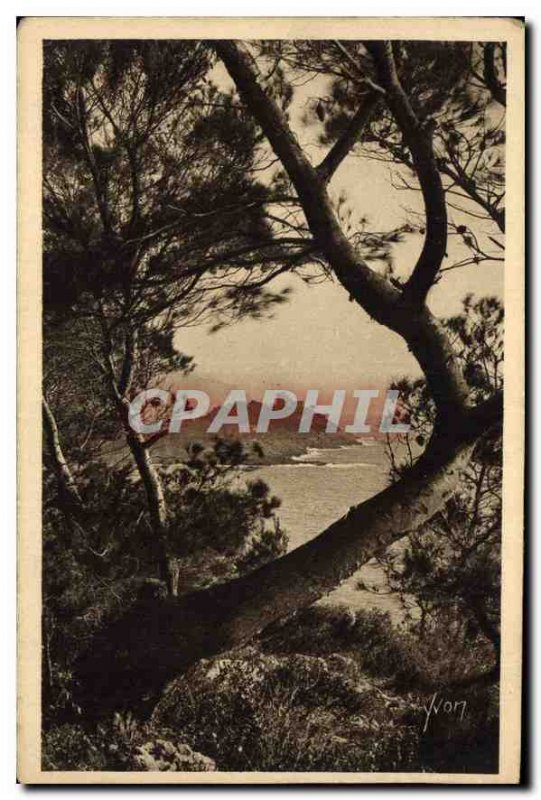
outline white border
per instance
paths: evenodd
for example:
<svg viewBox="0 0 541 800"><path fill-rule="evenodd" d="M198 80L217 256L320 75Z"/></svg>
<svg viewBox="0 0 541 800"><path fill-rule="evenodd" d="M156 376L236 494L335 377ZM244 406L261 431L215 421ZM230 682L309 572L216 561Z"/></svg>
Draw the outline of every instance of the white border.
<svg viewBox="0 0 541 800"><path fill-rule="evenodd" d="M3 531L2 564L4 571L0 585L2 608L4 612L3 640L8 646L0 663L0 685L4 694L1 705L0 733L1 771L3 796L10 796L20 788L15 785L14 707L15 687L14 651L15 633L14 617L15 601L14 561L15 557L15 521L14 478L15 442L13 421L15 416L15 305L14 300L15 278L15 170L14 166L15 138L15 48L14 15L87 15L96 14L153 16L157 14L174 15L180 12L212 16L253 14L254 2L199 2L196 7L171 1L156 0L152 2L120 2L116 0L95 0L91 2L42 2L38 0L16 3L7 0L0 10L0 63L2 79L2 117L0 149L3 203L1 218L4 250L4 277L0 301L2 305L0 314L3 373L8 375L8 386L0 395L0 419L4 420L2 443L3 467ZM531 2L512 4L493 1L473 4L459 0L446 8L426 2L377 2L366 0L361 4L334 0L331 11L336 15L352 16L363 15L416 16L441 14L503 16L522 14L534 25L539 18L538 4ZM535 293L534 307L530 322L533 348L529 358L532 365L536 362L540 335L534 318L541 312L541 289L534 277L535 235L540 219L537 215L531 222L532 247L529 255L533 266L529 292ZM312 1L276 0L272 5L273 14L301 16L318 15ZM541 575L540 548L534 546L541 493L533 491L534 497L531 530L530 555L535 555L535 572ZM530 758L534 779L537 773L534 766L541 758L541 746L537 745ZM541 435L537 426L534 431L536 464L541 450ZM531 409L535 415L541 380L538 372L533 389L535 403ZM537 106L531 118L531 138L534 143L539 111ZM539 72L538 59L533 55L533 67L530 79L536 86ZM539 186L539 170L535 164L535 174L532 178L532 195ZM535 713L538 719L539 706L538 695L530 699L536 699ZM195 790L184 787L182 792L195 796ZM462 788L458 791L471 796L474 790ZM341 790L329 787L325 793L332 794ZM362 790L372 795L375 791L367 787ZM198 796L208 791L197 789ZM392 789L383 790L384 797ZM104 792L113 790L103 787ZM314 794L314 789L305 789Z"/></svg>

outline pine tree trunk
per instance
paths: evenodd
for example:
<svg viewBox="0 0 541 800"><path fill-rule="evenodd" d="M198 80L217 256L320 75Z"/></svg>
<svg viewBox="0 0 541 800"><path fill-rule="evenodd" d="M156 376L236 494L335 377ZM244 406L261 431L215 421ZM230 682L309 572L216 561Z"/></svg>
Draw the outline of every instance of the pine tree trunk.
<svg viewBox="0 0 541 800"><path fill-rule="evenodd" d="M128 394L132 382L138 351L138 338L135 331L129 330L126 335L124 355L120 376L117 377L112 357L112 345L104 316L102 320L105 355L105 367L109 377L110 392L125 432L126 442L132 455L146 493L153 538L150 543L155 555L158 566L160 578L164 583L170 596L178 596L178 566L175 559L168 554L167 534L168 522L168 512L161 479L142 436L131 428L129 418L129 404Z"/></svg>
<svg viewBox="0 0 541 800"><path fill-rule="evenodd" d="M285 618L329 593L370 559L409 532L419 527L441 508L455 490L461 471L468 462L477 437L495 422L488 414L483 424L477 418L464 421L461 433L442 435L434 438L423 456L403 478L377 495L355 507L319 535L299 548L243 577L208 589L177 597L143 599L111 627L102 631L76 668L81 687L91 692L86 701L89 714L95 709L102 713L121 707L148 711L166 682L202 658L209 657L246 642L273 621Z"/></svg>
<svg viewBox="0 0 541 800"><path fill-rule="evenodd" d="M70 515L82 506L81 498L76 483L62 449L57 424L47 400L43 396L42 400L43 420L43 427L49 451L58 485L60 501L65 511Z"/></svg>
<svg viewBox="0 0 541 800"><path fill-rule="evenodd" d="M127 434L127 442L134 459L146 493L151 524L155 538L154 544L158 562L161 580L165 583L169 594L177 597L178 589L179 568L176 559L168 555L167 539L168 513L161 480L148 450L145 446L140 435L130 430Z"/></svg>

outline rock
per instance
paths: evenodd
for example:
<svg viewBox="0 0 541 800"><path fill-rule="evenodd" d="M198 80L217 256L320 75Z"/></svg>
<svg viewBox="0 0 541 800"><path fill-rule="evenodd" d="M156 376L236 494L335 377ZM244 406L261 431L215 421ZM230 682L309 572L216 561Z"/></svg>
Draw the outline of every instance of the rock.
<svg viewBox="0 0 541 800"><path fill-rule="evenodd" d="M214 771L216 767L215 762L210 758L192 750L187 744L176 744L164 739L157 739L145 743L136 748L134 756L134 769L142 771L168 771L201 772Z"/></svg>

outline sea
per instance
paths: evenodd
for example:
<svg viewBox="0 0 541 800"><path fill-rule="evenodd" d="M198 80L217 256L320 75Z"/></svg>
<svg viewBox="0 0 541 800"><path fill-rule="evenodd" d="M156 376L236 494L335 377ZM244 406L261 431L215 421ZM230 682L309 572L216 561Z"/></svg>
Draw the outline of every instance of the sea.
<svg viewBox="0 0 541 800"><path fill-rule="evenodd" d="M317 535L354 505L373 496L388 485L389 464L382 441L367 439L358 444L326 449L310 448L302 455L293 458L291 463L264 466L249 470L243 476L246 481L259 477L268 484L273 494L280 498L281 505L277 513L289 539L289 549L293 549ZM372 609L388 612L395 623L403 621L404 609L396 594L390 593L383 569L375 560L371 560L321 602L333 605L345 605L353 610Z"/></svg>

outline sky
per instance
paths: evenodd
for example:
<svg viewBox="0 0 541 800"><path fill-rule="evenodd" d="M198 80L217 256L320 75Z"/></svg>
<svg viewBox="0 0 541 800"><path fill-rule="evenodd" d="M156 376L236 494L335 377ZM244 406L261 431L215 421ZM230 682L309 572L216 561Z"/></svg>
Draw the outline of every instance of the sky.
<svg viewBox="0 0 541 800"><path fill-rule="evenodd" d="M208 325L180 330L175 339L176 348L194 357L197 366L188 383L193 388L206 388L212 394L232 388L244 388L252 397L260 397L266 388L286 388L301 395L308 388L319 388L324 397L337 388L385 388L394 377L420 375L419 367L400 337L372 320L356 303L350 302L344 289L330 281L309 286L296 275L282 275L269 288L279 290L289 286L292 290L289 302L276 308L271 319L256 320L246 319L212 334ZM342 164L330 184L331 195L345 192L348 204L358 216L367 215L372 230L390 229L408 220L408 207L421 212L421 198L418 192L396 190L392 185L388 164L350 155ZM439 318L460 312L462 298L468 293L503 296L503 262L487 262L447 272L430 292L428 305ZM317 143L317 119L310 127L301 124L301 116L325 90L317 79L296 90L291 110L292 128L315 165L324 157L327 148ZM398 275L407 277L422 247L422 235L414 234L395 246L393 253ZM489 222L466 220L476 234L494 232ZM448 249L449 263L462 252L451 238ZM450 213L457 225L463 221L455 211ZM218 72L218 83L226 84L224 76Z"/></svg>

